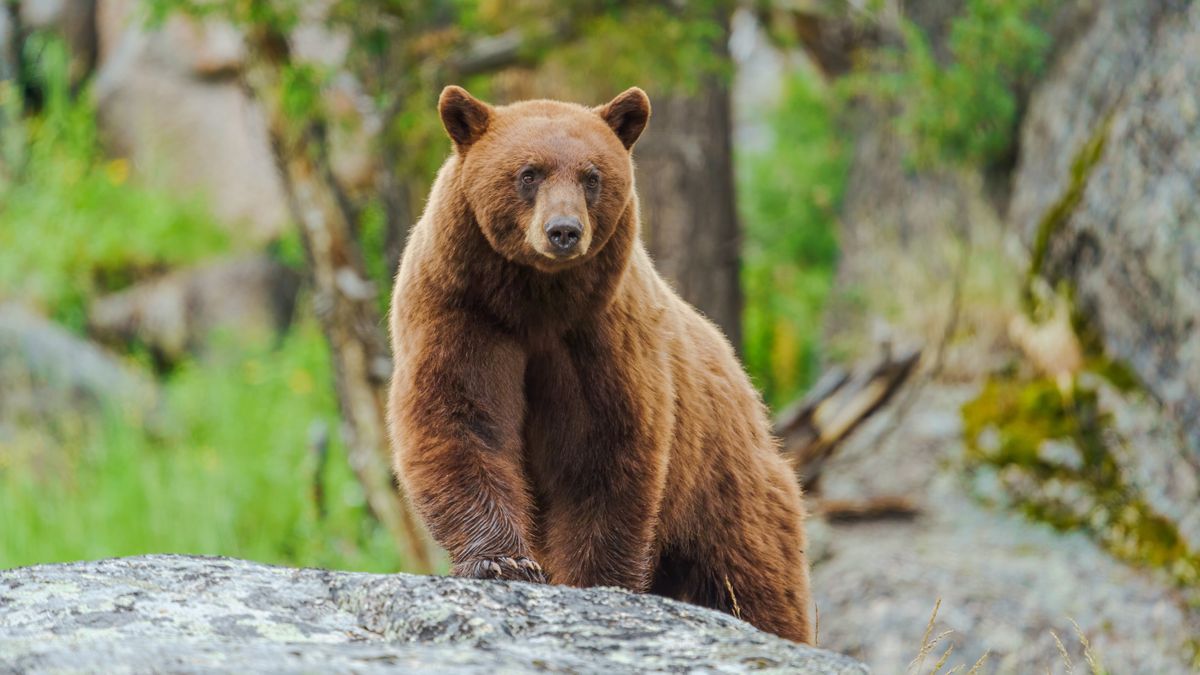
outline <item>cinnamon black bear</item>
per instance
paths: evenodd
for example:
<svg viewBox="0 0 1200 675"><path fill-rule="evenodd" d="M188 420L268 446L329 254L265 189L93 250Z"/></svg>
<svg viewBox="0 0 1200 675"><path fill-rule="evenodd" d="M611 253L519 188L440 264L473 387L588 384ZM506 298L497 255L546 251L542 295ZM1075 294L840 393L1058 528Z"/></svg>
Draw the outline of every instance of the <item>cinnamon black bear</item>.
<svg viewBox="0 0 1200 675"><path fill-rule="evenodd" d="M801 494L770 433L766 411L725 337L658 276L641 241L631 150L651 117L645 92L634 87L597 109L545 99L492 108L457 87L446 87L438 106L455 151L438 173L423 218L416 224L397 277L390 320L396 365L388 404L396 471L435 538L450 551L455 575L560 583L578 586L608 585L660 594L738 614L758 627L799 642L812 642Z"/></svg>

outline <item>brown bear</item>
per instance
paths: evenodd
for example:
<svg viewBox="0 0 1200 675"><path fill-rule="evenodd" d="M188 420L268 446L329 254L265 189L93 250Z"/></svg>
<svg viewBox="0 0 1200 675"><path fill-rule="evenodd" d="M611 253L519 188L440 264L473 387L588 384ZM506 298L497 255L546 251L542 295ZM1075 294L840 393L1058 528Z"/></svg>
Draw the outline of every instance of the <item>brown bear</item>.
<svg viewBox="0 0 1200 675"><path fill-rule="evenodd" d="M449 551L455 575L648 591L736 614L760 628L799 642L812 642L801 491L769 432L766 410L725 337L658 276L639 237L639 213L630 152L651 117L647 95L633 87L598 109L543 99L494 108L451 85L440 95L439 113L455 149L438 173L423 216L414 228L396 280L391 316L395 369L388 403L395 470L434 537Z"/></svg>

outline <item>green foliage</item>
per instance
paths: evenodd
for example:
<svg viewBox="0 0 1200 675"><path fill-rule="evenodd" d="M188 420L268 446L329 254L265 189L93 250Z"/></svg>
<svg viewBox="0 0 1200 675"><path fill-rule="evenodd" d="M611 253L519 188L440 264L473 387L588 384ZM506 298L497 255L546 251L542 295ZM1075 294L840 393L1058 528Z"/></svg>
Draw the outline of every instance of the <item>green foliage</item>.
<svg viewBox="0 0 1200 675"><path fill-rule="evenodd" d="M389 537L366 515L362 494L337 441L337 417L327 351L323 338L310 321L294 330L277 349L230 346L214 363L187 365L164 383L164 407L150 432L116 416L109 418L102 432L39 451L57 456L53 471L45 471L48 458L17 446L20 440L0 440L0 511L5 517L0 533L0 568L27 564L156 552L172 552L237 556L272 563L380 571L404 568ZM323 463L310 448L310 427L315 423L325 424L334 440ZM316 485L324 491L322 513L315 496Z"/></svg>
<svg viewBox="0 0 1200 675"><path fill-rule="evenodd" d="M779 108L773 113L771 126L775 135L769 149L739 158L739 203L744 230L742 282L745 296L744 345L747 368L771 405L784 405L801 393L817 375L822 311L831 288L837 260L836 221L848 165L845 149L834 123L831 96L809 75L797 75L789 82Z"/></svg>
<svg viewBox="0 0 1200 675"><path fill-rule="evenodd" d="M319 120L325 117L321 104L321 91L329 76L313 64L288 64L284 66L280 86L280 98L284 114L294 120Z"/></svg>
<svg viewBox="0 0 1200 675"><path fill-rule="evenodd" d="M1116 556L1132 563L1165 569L1180 585L1200 586L1200 551L1191 550L1173 522L1152 509L1112 455L1112 416L1101 408L1096 387L1083 385L1079 377L1066 392L1051 378L1025 379L1017 376L993 377L977 398L963 407L964 433L968 448L968 468L976 473L985 468L997 473L1007 494L1027 516L1065 531L1084 530ZM1098 363L1092 372L1101 373L1109 369Z"/></svg>
<svg viewBox="0 0 1200 675"><path fill-rule="evenodd" d="M1018 117L1018 94L1039 73L1052 42L1042 26L1053 0L968 0L964 13L953 20L947 43L948 63L940 63L926 35L912 22L903 25L904 50L884 52L882 71L850 79L851 90L879 96L900 106L897 129L911 144L913 162L922 165L952 165L985 166L1001 161L1012 148Z"/></svg>
<svg viewBox="0 0 1200 675"><path fill-rule="evenodd" d="M691 2L685 11L659 5L624 7L618 5L584 22L579 31L580 37L542 56L552 66L597 90L610 90L614 93L635 84L654 90L695 90L704 75L715 74L725 76L729 75L730 65L713 46L724 34L714 2Z"/></svg>
<svg viewBox="0 0 1200 675"><path fill-rule="evenodd" d="M31 47L39 50L39 77L46 93L41 114L20 124L25 145L19 174L14 181L0 180L0 297L21 297L52 312L59 320L76 327L82 326L84 301L93 294L125 285L144 272L191 261L229 246L227 239L199 203L183 203L163 190L129 184L129 162L119 159L108 161L102 158L95 123L95 110L85 95L74 99L69 93L66 52L59 42L48 42Z"/></svg>

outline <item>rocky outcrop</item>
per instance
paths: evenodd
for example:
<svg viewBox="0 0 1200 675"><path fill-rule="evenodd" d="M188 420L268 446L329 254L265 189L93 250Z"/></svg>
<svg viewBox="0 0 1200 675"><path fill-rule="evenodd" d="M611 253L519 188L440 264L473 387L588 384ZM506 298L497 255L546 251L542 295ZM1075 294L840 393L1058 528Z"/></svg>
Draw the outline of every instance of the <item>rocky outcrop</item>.
<svg viewBox="0 0 1200 675"><path fill-rule="evenodd" d="M867 668L845 657L792 643L760 632L730 616L656 597L608 589L589 589L405 575L376 575L272 567L238 560L176 556L151 556L95 562L0 570L0 671L141 672L427 672L452 673L579 672L782 672L819 675L866 674Z"/></svg>
<svg viewBox="0 0 1200 675"><path fill-rule="evenodd" d="M1193 465L1200 468L1200 94L1200 5L1164 0L1137 3L1115 0L1103 4L1089 30L1065 52L1033 96L1021 140L1021 160L1015 177L1010 219L1032 249L1041 274L1054 283L1064 282L1072 289L1077 313L1096 331L1107 353L1129 365L1149 393L1184 430ZM1077 162L1084 147L1093 139L1104 144L1102 154L1088 167Z"/></svg>
<svg viewBox="0 0 1200 675"><path fill-rule="evenodd" d="M1200 5L1165 0L1142 3L1113 0L1099 4L1092 19L1076 41L1064 49L1033 95L1021 134L1021 159L1016 171L1009 220L1031 250L1033 272L1069 293L1077 325L1082 327L1093 358L1105 356L1130 369L1141 390L1101 400L1121 441L1107 443L1127 483L1178 532L1181 548L1192 551L1191 569L1176 573L1194 582L1200 541L1200 452L1200 94Z"/></svg>
<svg viewBox="0 0 1200 675"><path fill-rule="evenodd" d="M879 115L858 126L840 229L843 256L827 334L837 350L852 353L884 318L900 331L924 336L931 344L917 393L879 416L826 465L822 498L852 502L897 495L922 502L924 514L914 521L812 526L813 586L820 612L822 645L891 671L916 655L931 610L942 599L933 635L953 630L936 652L953 643L950 664L968 667L989 652L987 672L1068 672L1051 631L1062 640L1077 670L1084 656L1073 619L1108 672L1195 673L1200 625L1190 564L1200 538L1200 445L1200 206L1200 96L1200 4L1172 1L1083 3L1052 29L1056 46L1021 121L1018 164L1008 176L914 170L903 163L903 146ZM1144 506L1164 532L1125 530L1132 545L1114 546L1106 511L1088 512L1067 534L1017 515L1036 512L1011 493L1011 483L1030 478L1019 466L965 472L961 409L996 372L1033 371L1015 348L1010 320L1023 312L1018 296L1031 260L1040 275L1069 291L1077 324L1089 328L1082 341L1088 368L1097 368L1103 354L1131 367L1144 391L1122 391L1090 372L1075 380L1085 392L1097 387L1106 461L1122 482L1095 487L1119 495L1118 506ZM1026 486L1026 494L1086 505L1093 493L1058 478ZM1068 438L1037 442L1038 455L1070 463L1081 455ZM1128 552L1158 534L1157 546L1174 546L1165 561ZM1137 568L1117 559L1113 551L1141 564ZM976 444L998 433L989 427Z"/></svg>
<svg viewBox="0 0 1200 675"><path fill-rule="evenodd" d="M864 661L877 672L898 672L917 655L932 610L941 600L932 636L950 631L926 661L927 669L951 644L954 648L946 669L963 664L962 673L988 653L983 673L1071 673L1054 639L1059 638L1078 672L1089 672L1080 631L1106 673L1195 673L1195 636L1200 634L1200 616L1190 609L1188 597L1158 571L1129 568L1081 533L1064 534L978 499L998 490L981 476L978 484L966 485L958 469L964 451L958 408L976 394L974 385L928 385L897 422L897 407L886 409L834 456L824 470L823 491L827 499L857 501L885 495L902 495L919 501L923 515L912 521L886 521L810 526L814 596L820 612L821 645Z"/></svg>

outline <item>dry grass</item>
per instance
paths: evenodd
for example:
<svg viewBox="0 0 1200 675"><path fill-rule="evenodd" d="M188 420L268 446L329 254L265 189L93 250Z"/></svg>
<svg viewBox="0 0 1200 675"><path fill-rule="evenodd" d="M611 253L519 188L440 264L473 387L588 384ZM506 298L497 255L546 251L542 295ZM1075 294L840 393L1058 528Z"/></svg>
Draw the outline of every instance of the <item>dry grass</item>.
<svg viewBox="0 0 1200 675"><path fill-rule="evenodd" d="M819 607L814 601L814 646L819 646L820 642L820 620Z"/></svg>
<svg viewBox="0 0 1200 675"><path fill-rule="evenodd" d="M1058 636L1054 631L1050 631L1050 634L1054 640L1057 648L1065 664L1068 675L1073 674L1074 670L1072 661L1064 645Z"/></svg>
<svg viewBox="0 0 1200 675"><path fill-rule="evenodd" d="M922 638L921 646L917 654L907 668L906 673L922 673L926 658L941 641L953 634L951 630L944 631L931 639L934 626L941 602L941 598L938 598L933 609ZM930 674L935 675L945 663L953 649L952 643L938 660Z"/></svg>
<svg viewBox="0 0 1200 675"><path fill-rule="evenodd" d="M1084 657L1088 664L1091 671L1091 675L1104 675L1106 671L1103 668L1098 657L1094 653L1088 640L1082 629L1072 617L1070 620L1084 650Z"/></svg>
<svg viewBox="0 0 1200 675"><path fill-rule="evenodd" d="M984 652L984 653L968 672L967 675L977 675L985 664L990 656L990 650Z"/></svg>
<svg viewBox="0 0 1200 675"><path fill-rule="evenodd" d="M942 598L938 597L922 637L921 646L917 654L906 669L906 675L938 675L942 673L954 651L954 644L949 642L929 671L924 670L926 660L937 647L953 634L954 630L947 630L934 635L934 629ZM1107 675L1082 629L1074 619L1069 619L1081 644L1090 675ZM1064 643L1054 631L1050 632L1066 669L1067 675L1075 675L1074 664ZM980 675L991 654L990 650L985 652L966 673L966 675ZM965 664L957 664L943 674L954 675L963 671Z"/></svg>
<svg viewBox="0 0 1200 675"><path fill-rule="evenodd" d="M742 612L733 588L728 576L726 575L724 579L725 584L730 596L732 604L733 615L738 619L742 619Z"/></svg>

